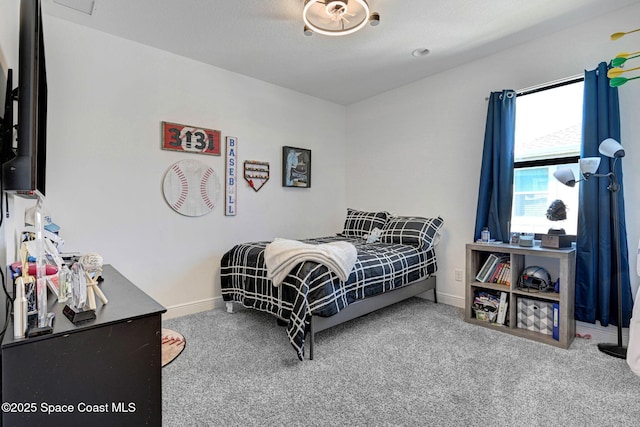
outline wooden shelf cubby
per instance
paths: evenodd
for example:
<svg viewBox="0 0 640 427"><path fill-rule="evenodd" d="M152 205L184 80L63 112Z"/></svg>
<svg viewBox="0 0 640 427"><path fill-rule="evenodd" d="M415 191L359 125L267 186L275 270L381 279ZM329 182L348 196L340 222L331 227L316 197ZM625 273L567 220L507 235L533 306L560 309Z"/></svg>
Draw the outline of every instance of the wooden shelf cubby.
<svg viewBox="0 0 640 427"><path fill-rule="evenodd" d="M466 322L522 337L566 349L570 346L575 336L574 301L575 275L575 248L557 249L544 248L539 246L529 247L500 243L495 244L471 243L466 245L466 261L465 306L464 318ZM558 316L559 320L559 336L557 340L550 335L518 327L518 306L517 302L519 298L525 298L543 303L555 303L559 304ZM518 280L524 269L532 264L526 258L535 259L544 258L547 262L556 263L558 274L552 280L559 278L559 292L530 292L517 288ZM481 291L506 292L509 303L507 309L505 326L476 319L472 307L476 293ZM491 253L504 255L509 258L511 269L510 285L476 281L476 276Z"/></svg>

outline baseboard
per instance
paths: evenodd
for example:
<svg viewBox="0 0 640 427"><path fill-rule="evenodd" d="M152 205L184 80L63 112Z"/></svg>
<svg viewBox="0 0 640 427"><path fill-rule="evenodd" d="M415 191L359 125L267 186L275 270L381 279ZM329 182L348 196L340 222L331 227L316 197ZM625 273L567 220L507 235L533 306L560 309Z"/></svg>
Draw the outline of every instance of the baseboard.
<svg viewBox="0 0 640 427"><path fill-rule="evenodd" d="M221 296L208 299L175 305L167 307L167 312L163 315L163 319L169 319L197 313L214 309L219 309L224 308L224 302ZM598 324L592 324L576 321L576 333L582 336L591 336L591 340L595 342L604 342L617 343L617 327L613 326L603 327ZM460 308L464 308L464 298L456 295L438 292L438 302ZM433 292L429 291L417 296L429 300L433 300ZM623 343L625 346L628 341L628 328L623 328Z"/></svg>
<svg viewBox="0 0 640 427"><path fill-rule="evenodd" d="M224 302L221 296L220 297L216 297L192 302L174 305L167 307L167 312L163 314L163 319L169 319L197 313L214 309L223 308L224 306Z"/></svg>
<svg viewBox="0 0 640 427"><path fill-rule="evenodd" d="M167 312L163 314L163 319L170 319L184 316L214 309L220 309L226 307L221 296L208 299L174 305L166 307L167 308ZM457 296L438 292L438 302L449 305L462 308L464 307L464 298ZM433 300L433 291L428 291L417 296L429 300Z"/></svg>
<svg viewBox="0 0 640 427"><path fill-rule="evenodd" d="M449 294L440 292L437 292L438 303L442 303L448 305L460 308L464 308L464 298L459 296ZM418 297L429 300L433 301L433 291L428 291L418 295Z"/></svg>
<svg viewBox="0 0 640 427"><path fill-rule="evenodd" d="M617 327L613 325L606 327L601 326L599 323L593 324L577 321L576 324L576 334L584 337L589 335L594 342L603 343L618 343ZM629 328L622 328L622 339L623 345L627 346L629 335Z"/></svg>

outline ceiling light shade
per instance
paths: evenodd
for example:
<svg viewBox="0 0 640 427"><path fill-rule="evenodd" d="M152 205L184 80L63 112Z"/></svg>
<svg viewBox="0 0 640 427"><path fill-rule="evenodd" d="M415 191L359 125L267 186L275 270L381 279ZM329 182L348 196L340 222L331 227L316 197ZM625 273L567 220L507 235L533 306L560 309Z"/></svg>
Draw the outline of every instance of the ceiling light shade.
<svg viewBox="0 0 640 427"><path fill-rule="evenodd" d="M601 154L611 158L620 158L625 156L625 152L622 146L619 142L612 138L607 138L601 143L599 147L599 151Z"/></svg>
<svg viewBox="0 0 640 427"><path fill-rule="evenodd" d="M317 33L330 36L338 36L351 34L361 29L371 20L372 25L379 23L380 17L377 13L370 17L370 11L369 6L366 0L305 0L303 12L303 19L306 27L310 30Z"/></svg>
<svg viewBox="0 0 640 427"><path fill-rule="evenodd" d="M571 187L575 187L576 180L574 174L572 170L568 168L563 168L557 170L553 173L554 177L563 184Z"/></svg>
<svg viewBox="0 0 640 427"><path fill-rule="evenodd" d="M600 164L601 158L599 157L590 157L584 158L579 159L579 164L581 173L586 177L596 173Z"/></svg>

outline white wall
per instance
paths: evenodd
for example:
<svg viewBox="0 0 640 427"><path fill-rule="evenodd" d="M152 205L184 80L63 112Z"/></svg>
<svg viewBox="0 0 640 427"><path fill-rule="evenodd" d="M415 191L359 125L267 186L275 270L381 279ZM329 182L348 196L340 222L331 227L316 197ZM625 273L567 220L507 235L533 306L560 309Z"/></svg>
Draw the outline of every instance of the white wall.
<svg viewBox="0 0 640 427"><path fill-rule="evenodd" d="M61 229L66 251L97 252L143 290L176 313L210 308L219 295L219 268L221 256L234 245L244 241L269 240L275 237L301 238L332 234L341 230L345 212L345 136L344 107L115 37L45 15L44 24L49 88L47 182L45 205ZM164 174L173 163L185 159L196 159L212 167L224 186L225 155L218 157L161 150L161 124L163 120L222 130L222 136L238 137L238 163L248 160L268 161L271 167L271 179L257 194L242 178L238 183L236 217L224 217L222 198L213 212L201 217L185 217L173 211L164 200L162 189ZM312 149L312 187L308 189L282 188L281 183L281 154L283 145ZM103 292L109 296L108 281Z"/></svg>
<svg viewBox="0 0 640 427"><path fill-rule="evenodd" d="M472 239L488 93L506 88L519 89L582 73L621 51L639 50L638 38L630 36L610 43L608 34L637 27L638 5L567 30L380 95L346 108L46 16L45 23L50 103L46 206L62 229L67 251L96 251L149 294L176 312L208 307L219 294L219 258L235 243L279 236L297 238L330 234L341 229L346 206L362 209L386 209L399 214L442 215L446 222L439 253L439 300L462 307L464 283L454 281L454 269L464 269L464 244ZM258 194L240 181L237 217L225 217L220 207L204 217L186 218L172 211L164 201L160 187L165 171L176 161L191 157L209 164L223 177L224 158L160 151L160 122L164 120L221 129L223 134L239 137L239 160L258 160L271 162L272 179ZM623 141L628 151L623 162L633 287L637 288L634 253L639 234L638 219L640 173L631 165L640 164L640 150L634 149L640 130L637 118L640 84L633 81L620 89ZM313 149L313 187L309 190L285 189L280 186L281 148L285 144ZM0 1L0 49L10 66L16 67L17 22L3 17L17 13L18 0ZM13 220L18 222L24 202L18 199ZM351 126L345 127L344 111Z"/></svg>
<svg viewBox="0 0 640 427"><path fill-rule="evenodd" d="M629 35L614 43L609 40L610 33L637 28L640 4L592 21L468 64L395 90L387 92L348 107L347 190L348 205L371 209L393 209L397 214L440 215L445 219L444 238L438 249L439 261L438 284L439 296L443 301L460 306L464 306L464 284L454 280L454 270L465 268L465 244L473 239L477 198L487 106L486 98L490 92L505 89L521 89L583 73L585 69L594 69L600 61L608 61L619 52L633 52L640 49L640 38ZM640 104L640 85L636 80L620 88L622 142L626 147L627 156L623 163L632 284L633 291L638 287L638 278L635 272L635 257L639 233L639 207L640 163L638 111ZM426 57L415 60L430 60Z"/></svg>

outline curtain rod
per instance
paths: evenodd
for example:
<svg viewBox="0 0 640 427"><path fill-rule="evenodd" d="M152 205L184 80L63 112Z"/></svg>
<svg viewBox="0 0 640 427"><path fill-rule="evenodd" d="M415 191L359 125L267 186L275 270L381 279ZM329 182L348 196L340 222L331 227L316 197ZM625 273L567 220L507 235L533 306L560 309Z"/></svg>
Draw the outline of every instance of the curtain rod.
<svg viewBox="0 0 640 427"><path fill-rule="evenodd" d="M560 79L542 84L522 89L516 91L516 96L525 95L535 93L541 91L558 87L573 83L584 80L584 74L577 74L566 78Z"/></svg>
<svg viewBox="0 0 640 427"><path fill-rule="evenodd" d="M577 74L572 76L533 86L521 89L515 91L516 96L526 95L562 86L584 80L584 75L580 74ZM489 101L489 97L485 97L485 101Z"/></svg>

